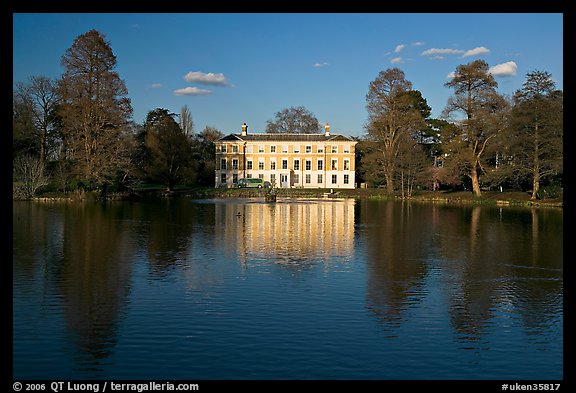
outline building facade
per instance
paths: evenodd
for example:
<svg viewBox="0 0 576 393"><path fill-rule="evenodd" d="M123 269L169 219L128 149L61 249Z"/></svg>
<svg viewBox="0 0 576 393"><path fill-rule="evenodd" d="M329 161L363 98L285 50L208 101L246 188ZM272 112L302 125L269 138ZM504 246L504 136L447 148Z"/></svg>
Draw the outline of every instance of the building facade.
<svg viewBox="0 0 576 393"><path fill-rule="evenodd" d="M216 154L215 187L235 187L239 179L244 178L260 177L275 187L286 188L296 187L309 188L355 188L355 146L357 142L345 136L338 134L331 135L329 125L327 125L325 134L249 134L245 123L240 134L230 134L216 141Z"/></svg>

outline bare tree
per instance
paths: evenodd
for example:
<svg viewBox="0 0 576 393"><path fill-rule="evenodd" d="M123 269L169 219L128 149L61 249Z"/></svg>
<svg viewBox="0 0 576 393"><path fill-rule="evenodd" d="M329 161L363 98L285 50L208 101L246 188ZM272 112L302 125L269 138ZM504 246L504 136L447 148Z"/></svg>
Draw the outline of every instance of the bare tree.
<svg viewBox="0 0 576 393"><path fill-rule="evenodd" d="M187 105L185 105L181 108L179 117L180 123L179 122L180 127L186 136L190 137L193 135L194 131L194 125L191 113Z"/></svg>
<svg viewBox="0 0 576 393"><path fill-rule="evenodd" d="M412 89L412 83L406 80L403 72L398 67L380 72L375 80L370 83L369 90L366 97L369 120L367 127L368 134L378 143L377 151L380 155L377 159L382 166L382 170L386 183L386 190L388 194L393 194L395 189L394 180L398 164L401 158L402 145L420 130L426 127L421 111L414 104L414 95L409 93Z"/></svg>
<svg viewBox="0 0 576 393"><path fill-rule="evenodd" d="M321 133L321 128L318 119L309 110L302 106L292 107L280 111L275 114L275 120L267 120L266 133L280 133L303 134Z"/></svg>
<svg viewBox="0 0 576 393"><path fill-rule="evenodd" d="M447 105L443 112L446 117L459 113L464 114L465 118L458 122L461 134L451 135L451 139L443 139L446 146L444 150L450 154L449 160L471 179L474 196L481 196L479 176L482 171L482 161L489 145L500 131L505 128L502 117L498 117L506 106L505 100L496 93L497 83L489 72L488 64L482 60L477 60L465 65L458 65L453 78L444 85L455 89L455 94L448 99Z"/></svg>
<svg viewBox="0 0 576 393"><path fill-rule="evenodd" d="M96 186L105 184L115 177L125 164L126 135L132 110L126 86L115 71L116 59L109 44L101 33L94 29L77 37L72 45L61 58L64 72L59 84L59 91L63 101L59 111L62 119L62 132L66 142L67 157L73 161L77 176Z"/></svg>
<svg viewBox="0 0 576 393"><path fill-rule="evenodd" d="M45 167L43 162L39 158L29 154L19 156L14 160L13 165L14 186L13 187L14 198L17 199L21 198L26 199L34 197L38 189L48 184L48 179L45 173Z"/></svg>

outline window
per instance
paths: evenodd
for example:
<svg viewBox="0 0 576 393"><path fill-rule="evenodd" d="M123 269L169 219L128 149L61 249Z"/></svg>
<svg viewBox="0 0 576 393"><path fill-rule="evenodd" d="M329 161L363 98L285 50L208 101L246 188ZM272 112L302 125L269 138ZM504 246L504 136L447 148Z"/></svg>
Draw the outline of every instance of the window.
<svg viewBox="0 0 576 393"><path fill-rule="evenodd" d="M300 170L300 161L299 159L295 159L294 162L294 170Z"/></svg>
<svg viewBox="0 0 576 393"><path fill-rule="evenodd" d="M346 159L343 162L343 170L350 170L350 160Z"/></svg>
<svg viewBox="0 0 576 393"><path fill-rule="evenodd" d="M221 184L225 184L227 180L226 175L224 172L222 175L221 173Z"/></svg>
<svg viewBox="0 0 576 393"><path fill-rule="evenodd" d="M222 145L221 148L221 152L224 153L228 150L227 149L226 145Z"/></svg>
<svg viewBox="0 0 576 393"><path fill-rule="evenodd" d="M332 147L331 152L334 153L338 153L338 146L336 145L332 145Z"/></svg>
<svg viewBox="0 0 576 393"><path fill-rule="evenodd" d="M293 149L294 151L294 153L299 153L300 149L300 145L294 145Z"/></svg>
<svg viewBox="0 0 576 393"><path fill-rule="evenodd" d="M282 162L282 169L288 169L288 161L287 159L283 159Z"/></svg>
<svg viewBox="0 0 576 393"><path fill-rule="evenodd" d="M305 152L307 153L311 153L312 151L312 146L308 145L305 147Z"/></svg>
<svg viewBox="0 0 576 393"><path fill-rule="evenodd" d="M322 145L317 147L317 152L319 153L323 153L324 151L324 146Z"/></svg>
<svg viewBox="0 0 576 393"><path fill-rule="evenodd" d="M247 160L247 165L246 169L248 170L252 170L253 168L253 164L252 160Z"/></svg>
<svg viewBox="0 0 576 393"><path fill-rule="evenodd" d="M310 184L311 182L311 176L310 174L306 174L305 177L305 182L306 184Z"/></svg>
<svg viewBox="0 0 576 393"><path fill-rule="evenodd" d="M322 184L323 182L323 176L322 174L318 174L317 179L318 184Z"/></svg>
<svg viewBox="0 0 576 393"><path fill-rule="evenodd" d="M248 173L247 175L246 173L246 178L252 178L252 174Z"/></svg>
<svg viewBox="0 0 576 393"><path fill-rule="evenodd" d="M344 153L350 153L350 146L344 146Z"/></svg>
<svg viewBox="0 0 576 393"><path fill-rule="evenodd" d="M319 170L323 170L323 160L319 159L317 162L317 169Z"/></svg>
<svg viewBox="0 0 576 393"><path fill-rule="evenodd" d="M227 168L227 160L225 159L221 159L221 168L222 170L226 170Z"/></svg>
<svg viewBox="0 0 576 393"><path fill-rule="evenodd" d="M234 153L238 153L239 149L238 151L238 145L233 145L232 148L232 152Z"/></svg>
<svg viewBox="0 0 576 393"><path fill-rule="evenodd" d="M270 163L270 168L271 170L275 170L276 168L276 161L274 160L273 159Z"/></svg>
<svg viewBox="0 0 576 393"><path fill-rule="evenodd" d="M284 153L288 153L288 145L283 145L282 148L282 152Z"/></svg>
<svg viewBox="0 0 576 393"><path fill-rule="evenodd" d="M238 174L233 174L233 178L232 180L233 184L237 184L238 180Z"/></svg>
<svg viewBox="0 0 576 393"><path fill-rule="evenodd" d="M238 168L238 159L232 159L232 168L233 170L237 170Z"/></svg>
<svg viewBox="0 0 576 393"><path fill-rule="evenodd" d="M334 184L337 184L337 176L338 175L334 174L333 173L331 181L333 185Z"/></svg>
<svg viewBox="0 0 576 393"><path fill-rule="evenodd" d="M272 185L275 185L276 175L277 174L271 174L270 177L270 181Z"/></svg>
<svg viewBox="0 0 576 393"><path fill-rule="evenodd" d="M311 170L312 165L312 161L310 160L306 160L305 163L305 169L309 171L310 170Z"/></svg>
<svg viewBox="0 0 576 393"><path fill-rule="evenodd" d="M258 147L258 151L259 153L263 153L265 152L265 148L264 145L259 145Z"/></svg>
<svg viewBox="0 0 576 393"><path fill-rule="evenodd" d="M299 178L299 174L294 174L294 183L298 183L300 182Z"/></svg>
<svg viewBox="0 0 576 393"><path fill-rule="evenodd" d="M260 174L257 176L261 179L264 179L264 174Z"/></svg>
<svg viewBox="0 0 576 393"><path fill-rule="evenodd" d="M337 159L333 159L331 162L331 170L337 170L338 165L338 161Z"/></svg>
<svg viewBox="0 0 576 393"><path fill-rule="evenodd" d="M349 176L350 175L346 174L345 173L343 181L345 185L346 184L349 184Z"/></svg>
<svg viewBox="0 0 576 393"><path fill-rule="evenodd" d="M265 165L264 161L259 161L258 165L258 169L260 170L264 170L265 169Z"/></svg>
<svg viewBox="0 0 576 393"><path fill-rule="evenodd" d="M270 151L271 153L275 153L276 151L276 147L277 146L274 145L270 146Z"/></svg>
<svg viewBox="0 0 576 393"><path fill-rule="evenodd" d="M253 151L253 147L252 145L248 145L247 147L246 145L246 153L252 153Z"/></svg>

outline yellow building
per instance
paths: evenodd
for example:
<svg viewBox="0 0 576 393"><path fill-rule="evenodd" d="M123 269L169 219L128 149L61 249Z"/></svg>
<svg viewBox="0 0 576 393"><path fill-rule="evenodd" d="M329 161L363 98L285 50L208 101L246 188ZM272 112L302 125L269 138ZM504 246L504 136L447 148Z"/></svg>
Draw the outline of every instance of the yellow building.
<svg viewBox="0 0 576 393"><path fill-rule="evenodd" d="M269 182L275 187L288 188L292 187L315 188L355 188L355 146L357 142L348 137L338 134L330 134L330 128L327 124L325 134L248 134L245 122L241 134L230 134L216 141L216 156L215 187L235 187L239 179L257 177Z"/></svg>

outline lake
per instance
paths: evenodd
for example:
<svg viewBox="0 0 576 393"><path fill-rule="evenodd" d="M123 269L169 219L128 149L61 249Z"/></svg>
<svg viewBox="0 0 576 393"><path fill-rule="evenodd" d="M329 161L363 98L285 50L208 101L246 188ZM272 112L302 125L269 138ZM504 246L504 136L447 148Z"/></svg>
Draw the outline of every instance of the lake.
<svg viewBox="0 0 576 393"><path fill-rule="evenodd" d="M563 379L563 211L558 209L339 199L280 199L275 204L256 199L197 200L178 198L142 202L62 203L13 202L13 379L69 379L196 380L347 379L408 380Z"/></svg>

